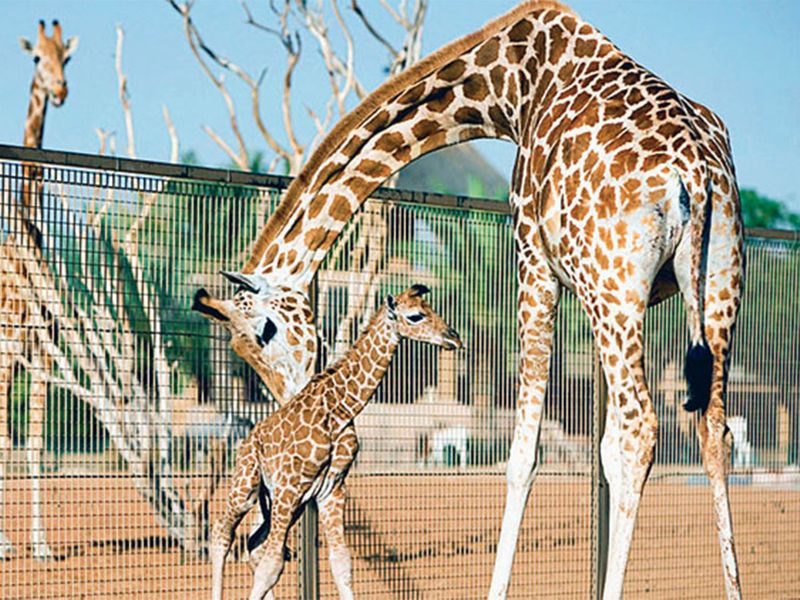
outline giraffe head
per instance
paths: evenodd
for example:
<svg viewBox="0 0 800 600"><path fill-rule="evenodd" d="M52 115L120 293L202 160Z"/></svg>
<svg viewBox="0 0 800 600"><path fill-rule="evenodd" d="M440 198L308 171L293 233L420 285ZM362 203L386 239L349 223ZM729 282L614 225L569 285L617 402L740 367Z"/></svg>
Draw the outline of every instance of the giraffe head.
<svg viewBox="0 0 800 600"><path fill-rule="evenodd" d="M35 79L42 87L46 91L47 97L54 106L60 106L67 97L67 85L63 69L78 46L78 37L74 36L65 41L62 38L62 31L59 22L54 19L52 36L48 37L45 32L45 22L41 19L38 26L38 34L35 44L22 36L19 43L24 51L32 56L36 66L35 71Z"/></svg>
<svg viewBox="0 0 800 600"><path fill-rule="evenodd" d="M422 297L430 291L425 285L416 284L403 292L396 297L388 296L385 303L388 316L396 322L396 330L399 336L437 345L449 350L454 350L462 347L462 342L457 332L442 319Z"/></svg>
<svg viewBox="0 0 800 600"><path fill-rule="evenodd" d="M192 308L230 331L232 349L255 370L278 401L283 404L296 394L310 378L316 356L317 342L312 312L307 295L299 290L271 285L262 275L227 272L223 271L224 276L238 286L232 300L223 300L212 297L204 288L197 291Z"/></svg>

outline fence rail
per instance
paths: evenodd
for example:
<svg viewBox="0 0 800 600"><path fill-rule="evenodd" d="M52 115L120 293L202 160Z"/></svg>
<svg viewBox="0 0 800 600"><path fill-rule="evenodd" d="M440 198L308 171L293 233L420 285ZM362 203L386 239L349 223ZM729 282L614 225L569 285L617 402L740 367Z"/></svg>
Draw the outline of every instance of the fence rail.
<svg viewBox="0 0 800 600"><path fill-rule="evenodd" d="M225 293L218 270L243 263L255 234L291 180L282 177L0 145L1 272L0 427L0 482L0 594L3 598L96 597L183 597L205 593L211 581L205 555L208 521L221 507L236 444L275 405L255 375L231 353L222 331L189 311L193 291L202 286ZM432 288L432 304L464 337L468 350L454 355L411 343L402 345L373 402L356 421L362 448L349 482L346 534L353 555L356 592L359 597L480 598L488 589L505 497L504 465L513 430L518 349L515 332L516 272L509 206L488 200L380 189L351 220L317 276L315 301L323 365L344 352L383 296L418 281ZM733 352L728 396L730 424L736 443L731 488L744 590L749 597L787 598L800 596L800 471L798 453L800 427L800 232L747 230L748 281ZM512 578L512 597L585 597L601 588L607 499L597 458L604 403L588 323L575 298L565 293L560 306L540 448L540 474L532 490ZM694 418L681 409L686 388L680 373L687 335L682 304L674 297L649 311L646 326L647 376L660 422L657 458L642 505L625 587L630 597L707 598L724 594L710 500L694 433ZM336 597L323 542L317 559L307 534L289 545L292 556L277 591L278 597ZM250 575L238 546L226 574L231 592L242 595Z"/></svg>

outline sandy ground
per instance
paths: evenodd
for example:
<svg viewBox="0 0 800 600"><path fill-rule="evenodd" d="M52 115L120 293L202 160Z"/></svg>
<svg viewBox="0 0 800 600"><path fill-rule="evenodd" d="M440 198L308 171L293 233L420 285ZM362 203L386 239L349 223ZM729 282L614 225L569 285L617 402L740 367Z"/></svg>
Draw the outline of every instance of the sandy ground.
<svg viewBox="0 0 800 600"><path fill-rule="evenodd" d="M44 482L45 518L49 540L59 560L43 563L32 560L27 544L29 519L28 490L23 479L8 480L3 528L18 550L17 556L0 563L0 598L205 598L210 578L208 563L184 553L167 539L124 477L49 478ZM482 598L488 589L504 501L505 483L500 475L353 476L350 480L351 501L348 507L348 535L354 558L356 597L393 598ZM647 487L626 580L626 598L723 598L722 579L709 488L674 481L653 481ZM510 594L514 598L587 598L590 590L590 496L588 482L542 475L534 485L518 547ZM734 518L746 598L800 598L800 492L733 485ZM230 560L225 574L229 598L246 597L250 577L246 563ZM297 598L297 561L288 562L277 591L277 598ZM321 598L337 598L336 591L329 575L324 541L321 548Z"/></svg>

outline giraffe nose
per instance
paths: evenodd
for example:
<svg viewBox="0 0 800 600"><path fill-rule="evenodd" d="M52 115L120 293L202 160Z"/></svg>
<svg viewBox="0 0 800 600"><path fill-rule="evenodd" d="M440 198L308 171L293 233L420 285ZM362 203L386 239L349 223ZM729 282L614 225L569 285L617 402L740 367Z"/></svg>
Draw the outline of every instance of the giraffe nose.
<svg viewBox="0 0 800 600"><path fill-rule="evenodd" d="M68 90L66 82L60 79L55 85L53 94L55 103L59 105L64 102L68 94Z"/></svg>

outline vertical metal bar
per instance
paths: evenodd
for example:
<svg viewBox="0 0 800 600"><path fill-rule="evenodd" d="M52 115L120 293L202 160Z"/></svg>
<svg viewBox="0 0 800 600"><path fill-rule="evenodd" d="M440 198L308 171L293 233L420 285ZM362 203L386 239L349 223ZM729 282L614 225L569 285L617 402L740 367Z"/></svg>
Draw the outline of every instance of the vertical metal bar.
<svg viewBox="0 0 800 600"><path fill-rule="evenodd" d="M318 509L316 501L312 499L306 505L300 526L299 537L300 548L299 559L299 588L298 599L303 600L317 600L319 596L319 553L318 530Z"/></svg>
<svg viewBox="0 0 800 600"><path fill-rule="evenodd" d="M606 381L603 372L599 352L595 349L594 370L594 390L592 440L592 511L594 522L592 537L592 561L593 567L592 582L593 596L598 600L602 599L607 564L609 536L609 492L608 483L604 475L600 453L600 449L605 425L608 394Z"/></svg>
<svg viewBox="0 0 800 600"><path fill-rule="evenodd" d="M319 596L319 564L318 509L316 502L313 498L306 505L304 513L301 519L299 531L299 544L300 548L298 572L299 583L298 596L299 600L317 600ZM309 298L313 314L317 314L317 304L318 284L316 275L309 286ZM314 372L318 372L322 369L321 360L321 350L318 346Z"/></svg>

